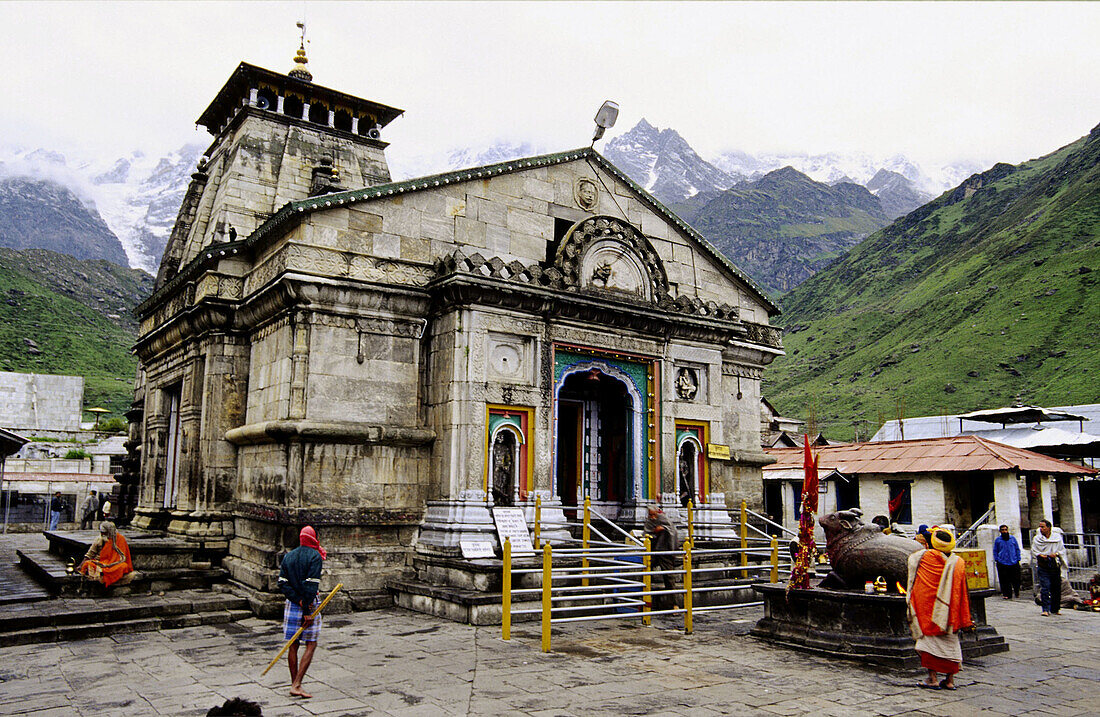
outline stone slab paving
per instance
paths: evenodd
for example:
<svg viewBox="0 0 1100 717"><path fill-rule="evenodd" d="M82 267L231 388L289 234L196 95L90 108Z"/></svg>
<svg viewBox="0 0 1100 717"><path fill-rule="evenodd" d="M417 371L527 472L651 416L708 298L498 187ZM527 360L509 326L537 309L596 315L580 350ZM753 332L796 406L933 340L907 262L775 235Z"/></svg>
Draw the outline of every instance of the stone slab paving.
<svg viewBox="0 0 1100 717"><path fill-rule="evenodd" d="M17 549L46 549L49 543L39 531L32 533L14 533L4 534L0 540L0 606L48 599L50 594L21 569L18 564Z"/></svg>
<svg viewBox="0 0 1100 717"><path fill-rule="evenodd" d="M553 654L540 653L536 625L525 624L514 630L512 642L501 641L498 627L472 627L397 609L329 616L306 685L315 698L303 700L288 696L286 668L281 664L261 679L260 672L281 644L279 624L254 618L240 622L43 645L0 648L0 715L70 716L201 715L227 698L240 696L259 701L268 717L323 715L433 716L440 715L531 715L542 717L573 715L831 715L850 717L881 715L1062 715L1100 715L1100 614L1066 611L1059 617L1043 618L1029 600L1007 601L989 601L989 621L1010 641L1011 651L963 665L957 692L917 689L917 672L892 672L769 646L745 634L759 615L760 607L697 616L695 635L685 636L672 621L647 628L632 622L574 624L554 632Z"/></svg>

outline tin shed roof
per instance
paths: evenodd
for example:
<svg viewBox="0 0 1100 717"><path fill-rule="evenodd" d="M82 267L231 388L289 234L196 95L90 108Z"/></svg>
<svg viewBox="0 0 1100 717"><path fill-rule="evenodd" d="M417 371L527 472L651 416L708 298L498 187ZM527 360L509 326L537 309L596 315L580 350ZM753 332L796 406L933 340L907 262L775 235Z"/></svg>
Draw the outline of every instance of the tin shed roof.
<svg viewBox="0 0 1100 717"><path fill-rule="evenodd" d="M963 435L954 437L824 446L815 449L819 457L819 470L832 469L847 475L869 473L934 473L1013 470L1042 473L1094 475L1096 470L1076 465L1024 449L1006 445L975 436ZM776 459L776 463L764 467L765 476L771 470L783 470L802 465L803 453L801 448L766 448L766 453Z"/></svg>

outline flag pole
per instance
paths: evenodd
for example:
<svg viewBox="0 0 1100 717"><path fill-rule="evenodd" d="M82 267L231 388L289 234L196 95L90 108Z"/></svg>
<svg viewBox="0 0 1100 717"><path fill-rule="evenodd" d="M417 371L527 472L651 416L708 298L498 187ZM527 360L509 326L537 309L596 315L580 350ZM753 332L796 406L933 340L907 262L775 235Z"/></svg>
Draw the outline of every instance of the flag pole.
<svg viewBox="0 0 1100 717"><path fill-rule="evenodd" d="M269 670L276 664L288 649L298 638L307 625L303 624L290 639L286 642L282 648L263 671L260 676L266 675ZM316 610L310 616L311 619L315 618L338 591L344 586L340 582L320 604Z"/></svg>

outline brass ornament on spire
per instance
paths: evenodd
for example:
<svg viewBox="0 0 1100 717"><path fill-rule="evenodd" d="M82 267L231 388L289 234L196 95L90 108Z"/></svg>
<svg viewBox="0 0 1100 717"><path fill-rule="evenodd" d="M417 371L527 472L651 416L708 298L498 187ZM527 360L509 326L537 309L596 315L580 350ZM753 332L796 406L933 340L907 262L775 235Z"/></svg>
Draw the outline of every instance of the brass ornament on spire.
<svg viewBox="0 0 1100 717"><path fill-rule="evenodd" d="M304 46L305 42L305 22L299 21L296 26L301 30L301 36L300 45L293 60L295 64L293 68L288 72L288 76L307 82L311 82L313 77L307 66L308 60Z"/></svg>

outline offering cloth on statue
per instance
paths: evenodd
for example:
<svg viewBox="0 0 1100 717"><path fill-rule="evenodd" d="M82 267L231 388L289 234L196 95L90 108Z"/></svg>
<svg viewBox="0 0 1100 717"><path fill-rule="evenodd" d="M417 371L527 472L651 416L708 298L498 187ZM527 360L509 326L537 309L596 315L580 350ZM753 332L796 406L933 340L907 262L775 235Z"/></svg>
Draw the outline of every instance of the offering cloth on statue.
<svg viewBox="0 0 1100 717"><path fill-rule="evenodd" d="M911 632L916 642L915 647L925 668L952 675L960 670L962 654L957 631L972 625L963 561L956 555L945 556L940 550L930 549L911 554L908 564L908 610Z"/></svg>

